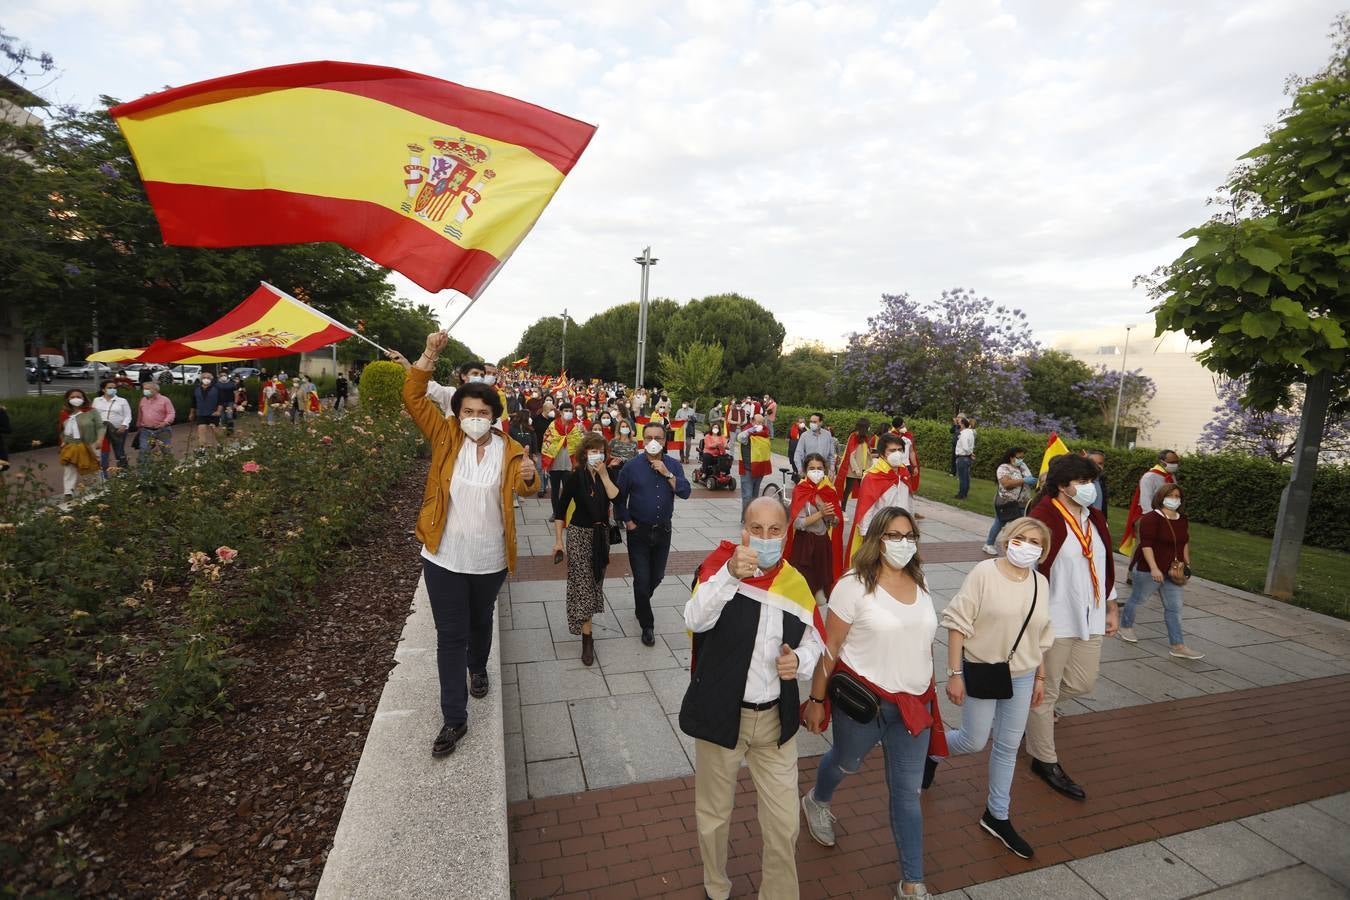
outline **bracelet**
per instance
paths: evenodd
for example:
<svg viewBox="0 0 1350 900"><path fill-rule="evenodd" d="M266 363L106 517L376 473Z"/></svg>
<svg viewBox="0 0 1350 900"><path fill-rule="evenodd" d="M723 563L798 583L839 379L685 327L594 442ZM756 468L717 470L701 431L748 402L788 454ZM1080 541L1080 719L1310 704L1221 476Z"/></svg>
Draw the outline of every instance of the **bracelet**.
<svg viewBox="0 0 1350 900"><path fill-rule="evenodd" d="M826 701L822 698L817 698L814 696L808 695L808 701L823 705Z"/></svg>
<svg viewBox="0 0 1350 900"><path fill-rule="evenodd" d="M1036 674L1034 680L1039 680L1044 681L1046 677L1042 674L1037 673L1039 674Z"/></svg>

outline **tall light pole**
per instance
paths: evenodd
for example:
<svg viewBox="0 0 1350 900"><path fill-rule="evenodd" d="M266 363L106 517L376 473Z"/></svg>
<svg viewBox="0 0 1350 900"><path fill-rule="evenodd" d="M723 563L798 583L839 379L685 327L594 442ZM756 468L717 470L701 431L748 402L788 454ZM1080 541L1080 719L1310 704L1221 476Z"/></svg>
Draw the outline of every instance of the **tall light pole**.
<svg viewBox="0 0 1350 900"><path fill-rule="evenodd" d="M649 245L644 249L642 257L634 257L634 261L642 267L639 314L637 340L637 356L634 389L641 387L644 382L646 358L646 342L648 306L649 269L659 261L651 255L651 249Z"/></svg>
<svg viewBox="0 0 1350 900"><path fill-rule="evenodd" d="M562 311L562 337L561 360L561 367L562 371L566 372L566 334L569 317L566 308Z"/></svg>
<svg viewBox="0 0 1350 900"><path fill-rule="evenodd" d="M1126 339L1122 356L1118 393L1112 431L1111 446L1115 448L1123 396L1123 391L1126 375L1126 362L1128 355L1128 348L1130 332L1134 325L1126 325Z"/></svg>

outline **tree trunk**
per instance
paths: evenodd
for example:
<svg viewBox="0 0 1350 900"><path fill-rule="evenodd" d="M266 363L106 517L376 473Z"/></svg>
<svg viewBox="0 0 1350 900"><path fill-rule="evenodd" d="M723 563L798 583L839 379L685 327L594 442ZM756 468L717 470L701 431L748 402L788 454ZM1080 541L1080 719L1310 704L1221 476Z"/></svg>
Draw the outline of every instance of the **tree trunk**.
<svg viewBox="0 0 1350 900"><path fill-rule="evenodd" d="M1290 481L1282 493L1267 574L1264 593L1287 602L1293 598L1297 569L1310 507L1313 483L1324 430L1330 392L1331 372L1324 370L1308 381L1294 453L1293 470Z"/></svg>

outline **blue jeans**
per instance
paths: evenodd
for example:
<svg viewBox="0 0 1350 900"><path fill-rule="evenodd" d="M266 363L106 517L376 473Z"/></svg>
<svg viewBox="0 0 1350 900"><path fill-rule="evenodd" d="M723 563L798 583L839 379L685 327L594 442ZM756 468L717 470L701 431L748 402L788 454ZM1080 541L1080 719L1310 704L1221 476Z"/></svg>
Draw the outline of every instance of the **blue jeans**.
<svg viewBox="0 0 1350 900"><path fill-rule="evenodd" d="M1183 588L1164 576L1161 584L1153 581L1150 569L1141 566L1134 571L1132 592L1121 613L1121 627L1134 627L1137 607L1152 596L1155 591L1161 591L1163 608L1169 643L1175 645L1184 644L1182 625Z"/></svg>
<svg viewBox="0 0 1350 900"><path fill-rule="evenodd" d="M764 476L754 477L743 474L740 477L740 484L742 504L742 513L746 509L752 500L756 498L759 494Z"/></svg>
<svg viewBox="0 0 1350 900"><path fill-rule="evenodd" d="M453 572L423 558L425 581L437 634L437 663L443 724L457 727L467 723L467 674L485 674L492 644L495 600L507 575L507 570L486 574L466 574Z"/></svg>
<svg viewBox="0 0 1350 900"><path fill-rule="evenodd" d="M900 864L903 880L914 883L923 881L923 827L920 792L929 739L928 728L913 737L906 728L899 710L894 704L883 701L879 717L868 724L862 724L837 711L832 717L833 744L820 762L813 791L816 801L828 804L845 776L858 771L870 750L879 742L883 745L885 774L890 800L889 807L893 838L900 853Z"/></svg>
<svg viewBox="0 0 1350 900"><path fill-rule="evenodd" d="M640 629L654 628L654 616L651 604L651 597L664 578L672 534L670 522L663 525L647 525L638 522L635 528L625 532L628 547L630 567L633 579L635 613Z"/></svg>
<svg viewBox="0 0 1350 900"><path fill-rule="evenodd" d="M1034 669L1012 679L1013 698L998 700L966 697L962 709L960 729L945 731L951 755L981 752L993 732L993 742L989 762L987 809L996 819L1009 819L1010 790L1018 749L1024 734L1029 712L1035 674Z"/></svg>
<svg viewBox="0 0 1350 900"><path fill-rule="evenodd" d="M960 455L956 457L955 465L956 473L958 480L958 496L963 497L967 496L970 488L970 474L972 463L970 455Z"/></svg>
<svg viewBox="0 0 1350 900"><path fill-rule="evenodd" d="M986 545L994 545L1005 524L1000 517L997 507L997 493L995 496L995 506L994 519L986 540Z"/></svg>

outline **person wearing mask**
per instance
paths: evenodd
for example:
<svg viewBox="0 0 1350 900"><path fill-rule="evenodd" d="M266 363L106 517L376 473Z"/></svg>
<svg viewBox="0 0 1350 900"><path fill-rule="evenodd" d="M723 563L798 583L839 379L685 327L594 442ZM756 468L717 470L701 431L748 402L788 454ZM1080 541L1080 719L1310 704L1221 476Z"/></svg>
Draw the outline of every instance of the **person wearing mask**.
<svg viewBox="0 0 1350 900"><path fill-rule="evenodd" d="M594 642L592 632L592 617L604 611L603 579L610 555L609 528L612 502L619 493L607 467L607 443L602 435L590 434L584 438L578 452L578 465L568 474L554 509L555 542L553 548L555 561L562 552L567 562L566 607L569 633L582 636L581 659L584 666L594 664Z"/></svg>
<svg viewBox="0 0 1350 900"><path fill-rule="evenodd" d="M612 412L606 408L598 414L598 424L603 430L604 435L607 442L613 440L616 432L615 423L615 418Z"/></svg>
<svg viewBox="0 0 1350 900"><path fill-rule="evenodd" d="M709 427L716 425L722 425L725 421L725 407L721 401L716 401L709 411L708 420Z"/></svg>
<svg viewBox="0 0 1350 900"><path fill-rule="evenodd" d="M172 402L168 397L162 394L159 386L154 380L140 385L142 396L136 412L138 432L137 441L140 461L146 460L147 454L156 454L166 458L171 456L172 427L177 414Z"/></svg>
<svg viewBox="0 0 1350 900"><path fill-rule="evenodd" d="M637 437L630 422L622 418L616 418L617 425L616 434L610 445L610 455L616 470L610 473L616 480L618 476L618 469L638 455L639 450Z"/></svg>
<svg viewBox="0 0 1350 900"><path fill-rule="evenodd" d="M858 499L855 509L854 524L844 548L844 563L846 567L863 542L872 518L879 511L893 506L909 511L912 503L909 487L909 476L904 456L903 441L898 435L884 433L877 438L878 458L865 473L858 490Z"/></svg>
<svg viewBox="0 0 1350 900"><path fill-rule="evenodd" d="M733 436L750 423L752 413L747 407L748 397L745 402L738 403L729 398L725 421L727 429L725 433L729 436Z"/></svg>
<svg viewBox="0 0 1350 900"><path fill-rule="evenodd" d="M799 415L791 423L788 430L787 455L795 482L800 476L800 471L796 459L796 448L802 432L806 430L805 417Z"/></svg>
<svg viewBox="0 0 1350 900"><path fill-rule="evenodd" d="M805 459L812 454L820 455L825 460L826 474L834 472L836 467L836 443L832 432L823 425L823 413L815 412L809 416L797 442L794 460L795 471L801 473L805 471Z"/></svg>
<svg viewBox="0 0 1350 900"><path fill-rule="evenodd" d="M722 432L722 424L712 424L708 434L703 438L700 462L705 473L714 472L714 467L720 458L728 453L728 445L726 436Z"/></svg>
<svg viewBox="0 0 1350 900"><path fill-rule="evenodd" d="M210 372L203 372L200 376L199 383L193 388L193 405L189 412L189 422L196 421L198 445L198 453L204 452L209 435L211 444L215 447L219 448L218 428L223 407L227 399L226 393L220 386L215 384L214 377Z"/></svg>
<svg viewBox="0 0 1350 900"><path fill-rule="evenodd" d="M1103 636L1115 634L1119 619L1111 538L1105 515L1091 507L1098 471L1090 461L1073 453L1056 456L1046 473L1044 487L1029 514L1049 527L1052 539L1038 570L1049 579L1048 605L1056 640L1044 656L1044 699L1030 714L1025 739L1032 771L1057 791L1078 801L1086 798L1085 790L1070 777L1059 762L1054 737L1054 708L1059 699L1072 699L1091 692L1098 676Z"/></svg>
<svg viewBox="0 0 1350 900"><path fill-rule="evenodd" d="M96 447L103 440L104 424L100 415L88 401L84 391L76 388L66 392L59 417L58 444L63 476L63 486L66 499L71 499L85 477L99 472L100 468Z"/></svg>
<svg viewBox="0 0 1350 900"><path fill-rule="evenodd" d="M1120 639L1130 643L1138 643L1134 628L1137 608L1156 592L1161 593L1171 657L1190 660L1203 660L1204 654L1185 645L1182 625L1183 583L1189 576L1190 561L1188 521L1184 511L1182 487L1176 484L1163 484L1152 499L1152 511L1142 516L1139 522L1139 539L1129 568L1134 573L1132 593L1121 613Z"/></svg>
<svg viewBox="0 0 1350 900"><path fill-rule="evenodd" d="M675 422L685 422L683 433L684 439L680 448L680 459L682 464L688 464L689 450L696 426L696 414L688 401L682 403L680 407L673 416Z"/></svg>
<svg viewBox="0 0 1350 900"><path fill-rule="evenodd" d="M871 451L877 441L871 434L871 422L866 418L858 418L854 431L850 433L835 479L836 484L842 483L841 506L846 509L850 493L857 488L865 474L872 464Z"/></svg>
<svg viewBox="0 0 1350 900"><path fill-rule="evenodd" d="M803 459L803 478L793 490L789 519L792 526L788 534L785 552L789 561L805 578L813 593L826 599L843 571L843 512L834 487L828 478L829 464L820 453L812 453Z"/></svg>
<svg viewBox="0 0 1350 900"><path fill-rule="evenodd" d="M1179 456L1174 450L1163 450L1158 455L1157 461L1140 479L1133 494L1125 527L1125 535L1118 549L1122 555L1133 557L1138 538L1137 527L1142 517L1152 511L1153 499L1163 485L1176 483L1176 477L1179 467Z"/></svg>
<svg viewBox="0 0 1350 900"><path fill-rule="evenodd" d="M763 396L761 409L765 418L765 422L769 430L770 436L774 433L778 408L778 403L767 393Z"/></svg>
<svg viewBox="0 0 1350 900"><path fill-rule="evenodd" d="M339 412L345 404L347 404L349 388L349 382L346 376L339 372L335 380L334 399L334 404L333 408L335 412Z"/></svg>
<svg viewBox="0 0 1350 900"><path fill-rule="evenodd" d="M1095 483L1097 496L1093 503L1093 507L1106 514L1109 508L1108 487L1104 474L1106 462L1106 455L1102 449L1090 449L1087 453L1088 459L1096 465L1099 475Z"/></svg>
<svg viewBox="0 0 1350 900"><path fill-rule="evenodd" d="M524 448L492 426L503 415L496 390L484 384L463 385L452 398L452 415L446 417L426 395L426 385L449 338L443 330L427 336L424 352L410 370L403 386L403 403L433 451L416 532L422 546L424 578L437 633L437 663L443 724L431 747L433 756L450 755L468 730L467 692L478 699L486 696L490 688L486 667L491 649L495 598L517 558L513 495L525 496L537 490L537 473Z"/></svg>
<svg viewBox="0 0 1350 900"><path fill-rule="evenodd" d="M232 436L235 430L237 418L244 413L248 405L247 400L248 394L242 377L237 375L230 379L232 383L227 386L230 393L230 402L227 406L228 419L226 422L228 435Z"/></svg>
<svg viewBox="0 0 1350 900"><path fill-rule="evenodd" d="M1011 447L1002 455L996 473L996 493L994 503L994 519L982 551L991 556L998 555L995 542L1001 532L1008 523L1025 515L1026 508L1037 480L1025 462L1025 448Z"/></svg>
<svg viewBox="0 0 1350 900"><path fill-rule="evenodd" d="M819 763L813 787L800 800L811 838L824 846L835 846L833 796L848 774L857 772L874 746L882 744L892 833L899 857L902 878L896 890L897 897L932 898L924 884L923 823L920 794L929 758L948 755L935 689L932 647L937 625L934 605L927 591L918 550L920 530L908 510L891 506L876 513L851 570L843 576L832 591L825 626L826 648L814 674L811 690L802 715L807 729L818 734L833 720L832 746ZM878 714L863 723L828 705L827 686L832 675L840 670L860 682L880 701Z"/></svg>
<svg viewBox="0 0 1350 900"><path fill-rule="evenodd" d="M634 606L643 644L649 647L655 646L654 617L650 603L652 595L663 579L671 542L671 523L675 498L689 499L691 487L678 461L665 454L665 427L649 421L642 429L643 453L624 464L618 479L619 496L615 505L616 518L626 529L635 600Z"/></svg>
<svg viewBox="0 0 1350 900"><path fill-rule="evenodd" d="M965 499L968 495L970 484L970 473L975 457L975 449L976 433L969 418L961 418L960 423L960 429L954 451L956 475L958 479L958 491L955 499Z"/></svg>
<svg viewBox="0 0 1350 900"><path fill-rule="evenodd" d="M126 437L132 422L132 410L127 400L119 396L116 382L110 379L101 382L101 395L93 401L93 409L97 411L103 422L104 432L100 455L100 466L106 478L110 462L115 459L117 468L124 470L129 466L126 454Z"/></svg>
<svg viewBox="0 0 1350 900"><path fill-rule="evenodd" d="M535 433L530 424L528 413L521 409L509 417L509 434L525 451L527 455L533 459L535 451Z"/></svg>
<svg viewBox="0 0 1350 900"><path fill-rule="evenodd" d="M1043 658L1056 639L1048 610L1049 586L1045 576L1036 571L1052 540L1048 527L1033 517L1020 517L1010 521L997 538L1000 557L977 564L966 577L951 603L943 611L940 624L948 630L946 696L962 710L961 727L945 732L949 750L952 755L981 752L992 735L993 743L989 758L987 803L978 825L1021 858L1032 858L1034 850L1015 830L1010 819L1010 793L1017 755L1030 710L1041 703L1044 693ZM966 679L966 668L970 663L1008 667L1012 696L978 696L990 693L980 678Z"/></svg>
<svg viewBox="0 0 1350 900"><path fill-rule="evenodd" d="M823 649L817 631L819 616L805 578L782 556L789 525L783 506L773 499L757 498L744 513L740 545L725 540L700 564L696 589L684 608L684 621L692 636L692 674L679 713L680 729L695 741L695 812L706 897L729 898L732 885L727 872L728 841L741 764L747 763L756 789L759 826L763 839L760 897L791 900L800 896L796 865L798 757L796 735L801 723L798 678L814 671Z"/></svg>
<svg viewBox="0 0 1350 900"><path fill-rule="evenodd" d="M567 474L573 469L572 462L587 431L574 419L574 408L571 402L563 401L559 409L559 414L551 420L544 434L540 449L544 470L548 473L550 484L549 489L552 503L555 508Z"/></svg>
<svg viewBox="0 0 1350 900"><path fill-rule="evenodd" d="M756 462L756 451L760 450L759 456L765 455L763 449L769 442L771 435L762 413L756 413L748 426L742 429L736 436L740 446L740 470L742 505L742 515L753 498L758 496L764 476L772 470L771 455L766 468L764 461Z"/></svg>

